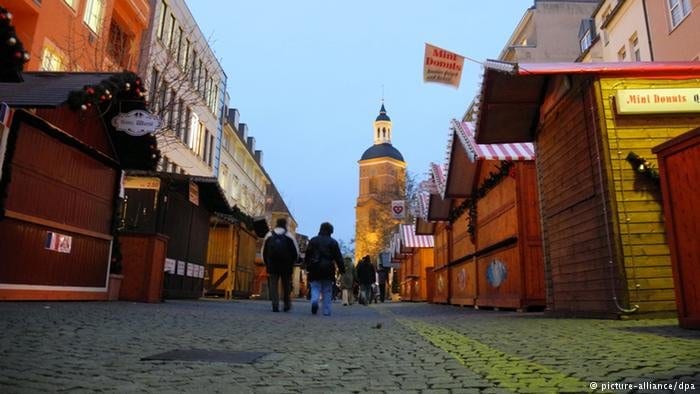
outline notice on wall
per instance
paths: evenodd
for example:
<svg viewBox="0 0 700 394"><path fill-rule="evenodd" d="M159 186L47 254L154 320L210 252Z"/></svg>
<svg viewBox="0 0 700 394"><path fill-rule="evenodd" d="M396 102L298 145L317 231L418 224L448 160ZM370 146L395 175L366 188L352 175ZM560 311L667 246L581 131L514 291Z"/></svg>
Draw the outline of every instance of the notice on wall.
<svg viewBox="0 0 700 394"><path fill-rule="evenodd" d="M45 249L55 251L59 253L63 253L70 254L72 247L72 237L70 236L54 232L47 232L45 243Z"/></svg>
<svg viewBox="0 0 700 394"><path fill-rule="evenodd" d="M189 182L189 201L193 204L197 206L199 206L199 189L197 184L193 182Z"/></svg>
<svg viewBox="0 0 700 394"><path fill-rule="evenodd" d="M179 275L184 276L186 272L186 267L187 263L183 261L177 261L177 275Z"/></svg>
<svg viewBox="0 0 700 394"><path fill-rule="evenodd" d="M176 270L176 260L174 259L167 258L165 259L164 268L164 272L167 272L171 274L175 274Z"/></svg>
<svg viewBox="0 0 700 394"><path fill-rule="evenodd" d="M194 273L195 265L188 263L187 265L186 276L189 277L193 277L194 275Z"/></svg>
<svg viewBox="0 0 700 394"><path fill-rule="evenodd" d="M460 83L464 60L463 56L426 43L425 45L424 68L424 82L433 82L451 85L458 89Z"/></svg>

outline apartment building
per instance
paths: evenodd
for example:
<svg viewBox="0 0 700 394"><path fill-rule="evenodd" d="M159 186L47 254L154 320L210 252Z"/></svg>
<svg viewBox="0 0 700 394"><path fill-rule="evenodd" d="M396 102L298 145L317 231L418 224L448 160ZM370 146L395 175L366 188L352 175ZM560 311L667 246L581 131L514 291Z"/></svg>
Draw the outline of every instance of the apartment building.
<svg viewBox="0 0 700 394"><path fill-rule="evenodd" d="M198 176L214 176L218 174L227 77L206 38L199 28L184 0L150 0L151 16L148 33L143 36L139 72L144 78L148 91L148 99L152 111L161 117L164 127L157 133L158 145L163 155L159 170Z"/></svg>
<svg viewBox="0 0 700 394"><path fill-rule="evenodd" d="M139 49L142 35L148 30L150 7L148 0L119 1L115 0L61 0L47 1L25 0L13 0L4 6L12 13L16 32L30 55L30 59L25 66L25 71L108 71L135 70L138 63Z"/></svg>

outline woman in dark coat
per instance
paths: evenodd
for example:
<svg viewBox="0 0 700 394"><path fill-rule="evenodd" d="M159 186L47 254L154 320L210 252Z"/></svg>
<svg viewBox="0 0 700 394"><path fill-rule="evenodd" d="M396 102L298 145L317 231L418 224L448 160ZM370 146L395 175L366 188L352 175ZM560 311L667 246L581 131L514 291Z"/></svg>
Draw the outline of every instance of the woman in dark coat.
<svg viewBox="0 0 700 394"><path fill-rule="evenodd" d="M316 314L318 310L319 297L322 294L323 303L322 310L323 315L328 316L331 314L331 306L333 286L335 282L336 266L341 274L345 273L344 261L337 241L331 237L333 230L333 226L327 222L323 222L320 227L319 234L310 240L307 247L305 257L306 268L308 272L308 279L310 283L311 293L312 314Z"/></svg>
<svg viewBox="0 0 700 394"><path fill-rule="evenodd" d="M361 304L366 305L370 302L372 284L376 282L376 274L375 269L370 260L370 256L366 255L361 259L356 268L358 281L360 286L359 301Z"/></svg>

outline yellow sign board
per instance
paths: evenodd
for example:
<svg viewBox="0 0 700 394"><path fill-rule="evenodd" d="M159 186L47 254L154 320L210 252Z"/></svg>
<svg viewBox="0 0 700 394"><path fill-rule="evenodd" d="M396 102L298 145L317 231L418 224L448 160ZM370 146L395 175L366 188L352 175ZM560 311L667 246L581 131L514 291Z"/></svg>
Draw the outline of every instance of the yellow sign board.
<svg viewBox="0 0 700 394"><path fill-rule="evenodd" d="M135 189L149 189L160 190L160 179L156 177L142 177L126 176L124 179L124 188Z"/></svg>
<svg viewBox="0 0 700 394"><path fill-rule="evenodd" d="M626 89L618 90L616 94L617 114L646 114L683 113L700 112L700 87L698 88L672 88L650 89Z"/></svg>

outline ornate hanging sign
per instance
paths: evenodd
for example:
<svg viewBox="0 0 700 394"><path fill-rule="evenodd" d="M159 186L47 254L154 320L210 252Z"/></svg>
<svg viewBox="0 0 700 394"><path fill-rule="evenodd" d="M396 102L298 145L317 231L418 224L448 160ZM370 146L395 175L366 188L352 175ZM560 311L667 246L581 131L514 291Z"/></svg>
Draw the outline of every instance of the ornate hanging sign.
<svg viewBox="0 0 700 394"><path fill-rule="evenodd" d="M137 137L153 133L161 127L161 119L157 116L143 110L133 110L126 113L121 113L114 117L111 122L112 124L117 130L122 131L132 136Z"/></svg>

